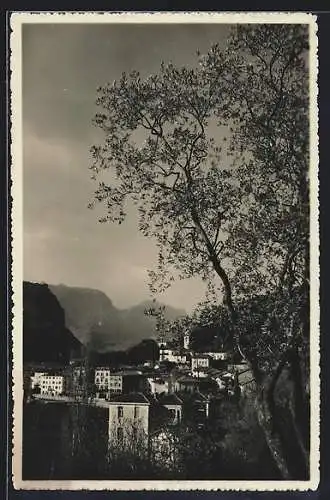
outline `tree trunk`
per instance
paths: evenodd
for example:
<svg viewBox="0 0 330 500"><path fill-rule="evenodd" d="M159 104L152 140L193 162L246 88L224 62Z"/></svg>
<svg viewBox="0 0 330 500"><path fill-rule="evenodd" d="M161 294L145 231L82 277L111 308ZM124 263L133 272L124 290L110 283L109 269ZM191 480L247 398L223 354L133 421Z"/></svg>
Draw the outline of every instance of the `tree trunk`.
<svg viewBox="0 0 330 500"><path fill-rule="evenodd" d="M290 405L290 409L294 431L296 436L297 442L299 446L304 464L305 469L305 473L308 473L309 465L309 456L308 452L309 448L309 406L306 400L306 395L304 392L299 353L296 348L291 354L290 359L290 372L292 379L292 401Z"/></svg>
<svg viewBox="0 0 330 500"><path fill-rule="evenodd" d="M276 430L272 406L269 403L268 396L261 390L257 397L257 409L258 421L264 433L265 439L272 457L280 473L282 478L288 480L292 478L288 466L282 441L280 434Z"/></svg>
<svg viewBox="0 0 330 500"><path fill-rule="evenodd" d="M306 426L308 427L308 423L306 403L303 396L301 374L300 370L299 359L296 348L288 347L274 371L263 383L258 385L257 405L258 421L264 433L266 441L274 461L283 479L292 479L292 471L296 471L295 476L299 470L298 462L302 464L301 474L305 477L308 473L309 462L307 450L308 444L308 433ZM295 459L295 463L291 463L287 454L288 449L288 445L281 431L280 423L276 414L276 405L274 399L274 393L277 382L283 370L286 365L289 365L292 378L293 389L291 395L292 399L289 404L289 409L292 421L291 422L293 432L292 436L297 444L294 447L300 455L299 459Z"/></svg>
<svg viewBox="0 0 330 500"><path fill-rule="evenodd" d="M224 287L224 302L229 312L233 326L233 343L246 361L247 361L256 381L258 391L257 400L257 411L259 423L264 433L267 444L274 461L283 479L291 479L291 475L289 466L285 451L285 444L276 420L275 410L274 393L277 381L284 367L287 363L293 346L291 344L283 354L272 374L270 374L266 381L262 381L262 377L258 365L257 360L251 359L242 351L239 332L237 329L237 313L233 303L231 285L227 274L220 262L216 251L200 221L197 210L192 203L192 218L205 243L207 250L209 254L209 258L212 263L214 270L220 279Z"/></svg>

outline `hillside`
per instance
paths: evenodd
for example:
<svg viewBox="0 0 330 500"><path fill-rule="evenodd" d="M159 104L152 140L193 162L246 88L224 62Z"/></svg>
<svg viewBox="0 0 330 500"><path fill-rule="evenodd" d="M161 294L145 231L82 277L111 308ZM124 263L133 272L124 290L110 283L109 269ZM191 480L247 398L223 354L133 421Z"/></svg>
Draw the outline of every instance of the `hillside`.
<svg viewBox="0 0 330 500"><path fill-rule="evenodd" d="M120 310L120 315L123 327L126 332L131 332L131 336L135 336L136 343L151 337L155 338L155 318L145 315L145 311L153 307L156 309L163 304L157 302L145 301L126 310ZM185 311L168 306L165 307L164 315L168 320L172 321L176 319L180 316L184 316L186 313ZM134 335L138 332L138 337Z"/></svg>
<svg viewBox="0 0 330 500"><path fill-rule="evenodd" d="M45 285L26 283L24 287L24 302L29 303L33 302L33 298L30 294L30 284L34 287L47 287L59 303L64 312L66 328L82 343L99 352L104 352L121 349L126 349L138 343L142 340L155 336L154 325L154 319L146 316L144 312L146 308L160 305L149 302L143 302L131 308L121 310L115 307L110 299L102 292L98 290L62 285ZM164 315L169 319L174 319L181 315L185 314L185 311L166 306Z"/></svg>
<svg viewBox="0 0 330 500"><path fill-rule="evenodd" d="M85 345L89 344L90 348L97 351L108 350L115 346L118 339L124 337L119 316L118 311L113 305L110 299L103 293L97 290L85 288L73 287L62 285L49 285L49 287L65 311L65 319L66 325L80 341Z"/></svg>
<svg viewBox="0 0 330 500"><path fill-rule="evenodd" d="M24 363L30 362L43 361L64 363L68 361L72 353L79 353L81 345L77 339L65 325L64 311L56 298L47 285L24 282L23 287L23 357Z"/></svg>

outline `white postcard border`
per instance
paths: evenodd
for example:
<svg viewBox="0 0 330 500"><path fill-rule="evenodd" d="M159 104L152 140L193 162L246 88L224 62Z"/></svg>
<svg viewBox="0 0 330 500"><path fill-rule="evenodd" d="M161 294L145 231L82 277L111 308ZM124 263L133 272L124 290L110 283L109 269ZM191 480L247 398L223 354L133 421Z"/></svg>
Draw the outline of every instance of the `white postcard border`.
<svg viewBox="0 0 330 500"><path fill-rule="evenodd" d="M11 169L11 182L12 210L11 214L12 232L12 287L13 309L12 335L13 347L13 387L12 391L13 403L13 443L12 476L14 488L26 490L136 490L193 490L206 491L219 490L272 491L295 490L304 491L317 489L319 482L320 407L319 328L319 222L318 179L318 116L317 97L318 93L317 80L318 69L317 50L318 45L316 16L305 13L209 13L196 12L190 13L145 13L37 12L12 12L10 19L10 59L11 149L12 160ZM22 404L23 398L22 343L23 327L22 315L23 307L22 293L23 271L23 198L22 177L23 173L22 136L22 41L21 30L24 23L36 24L41 23L222 23L273 23L308 24L310 31L310 197L310 240L311 256L310 260L311 292L310 326L311 336L310 340L311 364L310 378L311 384L311 426L310 481L237 481L228 480L211 481L151 480L127 481L111 480L43 481L22 479Z"/></svg>

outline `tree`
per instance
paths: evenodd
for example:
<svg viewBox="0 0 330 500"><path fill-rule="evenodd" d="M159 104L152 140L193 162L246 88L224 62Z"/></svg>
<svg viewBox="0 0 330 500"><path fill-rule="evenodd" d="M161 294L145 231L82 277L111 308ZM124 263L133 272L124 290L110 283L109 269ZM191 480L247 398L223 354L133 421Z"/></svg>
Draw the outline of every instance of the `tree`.
<svg viewBox="0 0 330 500"><path fill-rule="evenodd" d="M278 381L285 367L289 365L290 375L293 381L290 406L293 416L292 423L305 464L301 471L302 475L308 475L308 439L304 438L308 425L307 396L302 379L308 377L309 316L309 196L308 179L309 171L308 80L307 60L308 38L306 27L297 25L283 26L277 25L270 30L265 27L239 27L231 41L231 51L236 54L233 62L235 86L229 86L231 95L230 116L233 122L232 151L242 150L246 159L237 166L237 176L244 189L241 193L244 210L236 219L231 228L228 246L235 249L232 281L254 305L259 314L259 330L250 344L249 355L259 387L259 419L263 426L268 444L284 477L292 475L287 460L278 460L278 452L282 449L282 457L288 454L276 414L275 393ZM243 282L247 269L250 282L247 288ZM241 310L240 319L244 317Z"/></svg>
<svg viewBox="0 0 330 500"><path fill-rule="evenodd" d="M301 439L302 430L297 418L305 400L300 367L309 364L300 360L308 350L309 255L308 152L308 91L307 66L308 32L303 25L244 25L234 28L225 50L215 44L205 56L199 56L199 66L188 68L162 64L158 73L143 80L136 71L99 89L98 104L103 110L96 115L95 122L105 133L105 144L92 147L93 162L92 169L95 177L110 169L112 173L111 185L101 180L94 199L107 205L107 214L101 221L123 223L129 202L136 206L139 214L139 229L145 236L154 238L158 247L158 268L150 271L151 290L159 291L170 285L176 276L183 279L198 275L208 282L210 293L222 300L230 319L231 343L249 363L257 384L259 421L274 460L283 477L288 479L292 475L285 451L285 444L276 414L275 393L277 382L284 368L289 366L293 381L292 412L303 455L307 458L308 443ZM245 318L252 309L256 323L247 328Z"/></svg>
<svg viewBox="0 0 330 500"><path fill-rule="evenodd" d="M157 343L152 339L144 339L138 344L132 347L127 350L127 362L135 364L139 364L146 361L150 361L154 362L159 359L159 349Z"/></svg>

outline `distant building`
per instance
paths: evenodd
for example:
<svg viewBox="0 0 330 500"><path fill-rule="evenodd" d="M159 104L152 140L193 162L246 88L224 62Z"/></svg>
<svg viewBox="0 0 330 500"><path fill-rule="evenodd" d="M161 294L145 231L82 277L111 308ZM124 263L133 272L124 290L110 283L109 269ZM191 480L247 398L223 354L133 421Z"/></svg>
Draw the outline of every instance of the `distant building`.
<svg viewBox="0 0 330 500"><path fill-rule="evenodd" d="M214 368L210 368L207 370L208 376L209 376L211 380L215 382L217 387L219 391L225 390L228 385L228 380L232 381L233 377L232 374L226 371L221 370Z"/></svg>
<svg viewBox="0 0 330 500"><path fill-rule="evenodd" d="M159 353L159 360L162 361L166 361L175 362L174 360L176 351L175 349L170 347L166 344L164 346L164 344L160 346Z"/></svg>
<svg viewBox="0 0 330 500"><path fill-rule="evenodd" d="M229 357L229 353L225 352L212 351L210 352L204 352L203 354L210 357L212 359L217 361L219 360L224 361L228 359Z"/></svg>
<svg viewBox="0 0 330 500"><path fill-rule="evenodd" d="M208 368L210 364L210 360L209 356L202 354L197 354L195 353L191 358L191 367L192 371L197 371L201 368Z"/></svg>
<svg viewBox="0 0 330 500"><path fill-rule="evenodd" d="M184 334L183 343L184 349L187 350L189 349L190 345L190 332L187 330Z"/></svg>
<svg viewBox="0 0 330 500"><path fill-rule="evenodd" d="M240 394L246 394L255 391L256 387L256 383L252 372L247 362L242 361L239 363L234 363L228 364L228 371L231 375L232 381L233 381L232 385L238 385L240 390Z"/></svg>
<svg viewBox="0 0 330 500"><path fill-rule="evenodd" d="M187 353L178 351L174 351L172 355L172 362L176 363L177 364L185 364L188 362L189 356Z"/></svg>
<svg viewBox="0 0 330 500"><path fill-rule="evenodd" d="M123 389L123 377L121 374L115 373L111 373L109 377L109 384L108 386L110 394L118 394L122 393Z"/></svg>
<svg viewBox="0 0 330 500"><path fill-rule="evenodd" d="M241 394L248 394L255 391L256 389L256 383L251 370L248 368L243 371L239 372L236 372L235 377L235 378L240 389Z"/></svg>
<svg viewBox="0 0 330 500"><path fill-rule="evenodd" d="M184 412L185 420L189 420L193 422L198 425L205 422L205 420L209 418L210 402L210 398L204 394L197 390L196 392L189 394L180 394L180 398L181 398L184 404Z"/></svg>
<svg viewBox="0 0 330 500"><path fill-rule="evenodd" d="M192 399L193 409L195 413L197 421L204 418L208 418L209 416L209 411L210 401L208 397L201 393L202 392L197 391L193 396Z"/></svg>
<svg viewBox="0 0 330 500"><path fill-rule="evenodd" d="M207 378L209 377L208 369L207 368L197 367L199 368L195 368L192 372L192 376L198 379Z"/></svg>
<svg viewBox="0 0 330 500"><path fill-rule="evenodd" d="M42 378L48 373L44 372L35 372L30 376L31 384L31 389L34 390L40 388L41 388L41 384Z"/></svg>
<svg viewBox="0 0 330 500"><path fill-rule="evenodd" d="M31 385L32 389L40 388L40 395L62 395L65 391L65 377L59 373L43 372L45 373L35 372L31 379Z"/></svg>
<svg viewBox="0 0 330 500"><path fill-rule="evenodd" d="M238 363L229 363L228 366L228 370L232 372L237 372L239 373L247 370L248 368L248 363L242 361Z"/></svg>
<svg viewBox="0 0 330 500"><path fill-rule="evenodd" d="M111 373L110 368L106 367L96 367L95 372L94 379L97 390L102 391L108 390L110 385L110 379Z"/></svg>
<svg viewBox="0 0 330 500"><path fill-rule="evenodd" d="M169 380L163 377L155 376L157 377L148 377L147 380L149 385L149 389L152 394L159 394L166 393L166 395L169 391Z"/></svg>
<svg viewBox="0 0 330 500"><path fill-rule="evenodd" d="M126 447L131 448L134 443L138 443L143 447L147 446L149 427L149 408L150 404L147 398L141 393L134 393L132 394L120 395L113 400L109 401L109 445L122 448Z"/></svg>
<svg viewBox="0 0 330 500"><path fill-rule="evenodd" d="M191 393L197 391L199 387L199 381L198 379L191 376L183 375L185 376L179 377L174 381L173 386L174 392L181 392L186 393L184 392Z"/></svg>
<svg viewBox="0 0 330 500"><path fill-rule="evenodd" d="M126 394L133 392L143 392L147 390L148 386L146 376L141 373L143 372L136 370L123 370L116 372L111 372L110 368L104 367L99 367L95 369L95 380L96 390L100 398L101 397L110 398L114 395L123 393Z"/></svg>
<svg viewBox="0 0 330 500"><path fill-rule="evenodd" d="M166 361L171 362L177 364L183 364L187 363L189 355L187 352L183 352L177 349L166 346L167 347L160 348L160 358L159 356L160 361Z"/></svg>
<svg viewBox="0 0 330 500"><path fill-rule="evenodd" d="M171 424L175 424L179 423L182 419L182 415L183 401L175 394L169 394L167 395L160 395L158 399L159 403L169 411L171 415Z"/></svg>
<svg viewBox="0 0 330 500"><path fill-rule="evenodd" d="M112 394L118 394L122 393L123 389L123 378L121 374L111 373L110 368L104 367L99 367L95 369L95 382L96 390L99 395L103 393L107 397Z"/></svg>

